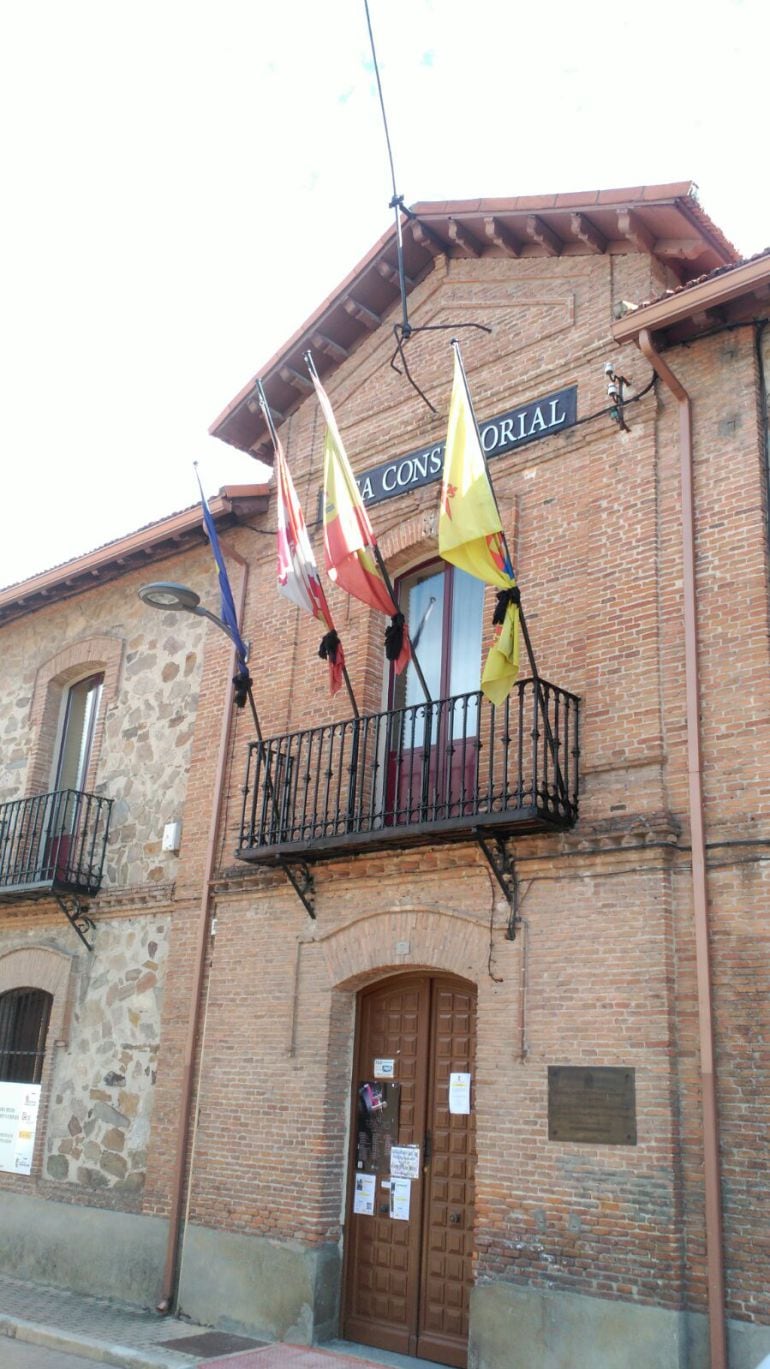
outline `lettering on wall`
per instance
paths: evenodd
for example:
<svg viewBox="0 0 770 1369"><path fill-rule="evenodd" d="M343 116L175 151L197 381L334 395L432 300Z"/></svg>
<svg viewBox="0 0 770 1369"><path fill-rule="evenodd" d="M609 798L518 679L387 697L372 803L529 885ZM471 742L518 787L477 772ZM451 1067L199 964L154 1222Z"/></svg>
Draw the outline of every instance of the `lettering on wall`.
<svg viewBox="0 0 770 1369"><path fill-rule="evenodd" d="M574 425L577 417L577 386L568 387L481 423L480 430L482 445L486 455L490 459ZM373 468L356 478L365 505L372 505L441 479L445 444L441 442L409 453Z"/></svg>

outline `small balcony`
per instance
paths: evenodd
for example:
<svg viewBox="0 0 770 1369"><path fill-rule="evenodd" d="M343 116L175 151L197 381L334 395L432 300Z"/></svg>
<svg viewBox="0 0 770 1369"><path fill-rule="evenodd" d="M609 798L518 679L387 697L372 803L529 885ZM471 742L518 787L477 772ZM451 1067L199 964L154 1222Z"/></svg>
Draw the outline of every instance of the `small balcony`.
<svg viewBox="0 0 770 1369"><path fill-rule="evenodd" d="M100 889L112 800L70 789L64 789L41 795L0 804L0 902L60 895L94 896Z"/></svg>
<svg viewBox="0 0 770 1369"><path fill-rule="evenodd" d="M237 857L248 862L277 863L283 858L321 859L396 846L404 848L422 844L568 829L576 822L578 807L579 698L543 680L520 680L503 705L495 708L480 691L408 706L250 743Z"/></svg>

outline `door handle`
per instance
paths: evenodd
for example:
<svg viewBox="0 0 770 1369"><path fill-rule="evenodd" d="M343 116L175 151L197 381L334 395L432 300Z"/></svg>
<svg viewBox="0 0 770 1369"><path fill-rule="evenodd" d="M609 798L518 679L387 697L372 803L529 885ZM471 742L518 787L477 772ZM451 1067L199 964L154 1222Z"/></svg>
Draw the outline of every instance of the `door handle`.
<svg viewBox="0 0 770 1369"><path fill-rule="evenodd" d="M449 1222L453 1224L460 1224L462 1219L462 1214L459 1212L449 1212Z"/></svg>

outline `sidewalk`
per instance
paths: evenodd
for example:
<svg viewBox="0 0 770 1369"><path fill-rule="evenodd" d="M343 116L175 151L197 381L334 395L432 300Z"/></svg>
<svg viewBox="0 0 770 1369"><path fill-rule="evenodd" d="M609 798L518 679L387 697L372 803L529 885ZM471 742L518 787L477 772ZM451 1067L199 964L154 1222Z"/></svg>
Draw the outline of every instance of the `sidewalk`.
<svg viewBox="0 0 770 1369"><path fill-rule="evenodd" d="M392 1369L415 1369L424 1362L337 1341L321 1347L275 1344L267 1345L247 1336L230 1334L112 1301L0 1276L0 1335L91 1359L121 1369L243 1369Z"/></svg>

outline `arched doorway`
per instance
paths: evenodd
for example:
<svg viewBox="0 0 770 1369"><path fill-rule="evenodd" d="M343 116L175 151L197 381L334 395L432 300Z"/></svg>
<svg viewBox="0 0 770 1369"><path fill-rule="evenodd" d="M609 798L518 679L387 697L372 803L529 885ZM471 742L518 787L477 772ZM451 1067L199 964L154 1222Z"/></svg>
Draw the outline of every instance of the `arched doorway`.
<svg viewBox="0 0 770 1369"><path fill-rule="evenodd" d="M475 1136L472 1090L475 1049L476 987L454 976L424 973L391 977L359 994L352 1099L352 1137L347 1206L343 1332L347 1339L463 1368L467 1362L468 1309L472 1272ZM470 1086L470 1111L465 1111L464 1085ZM393 1146L414 1148L392 1159ZM411 1171L411 1176L395 1181L392 1171ZM450 1078L455 1077L450 1099Z"/></svg>

